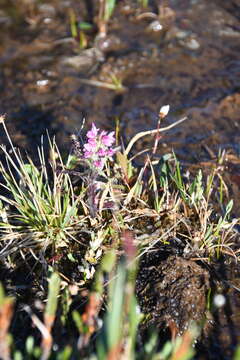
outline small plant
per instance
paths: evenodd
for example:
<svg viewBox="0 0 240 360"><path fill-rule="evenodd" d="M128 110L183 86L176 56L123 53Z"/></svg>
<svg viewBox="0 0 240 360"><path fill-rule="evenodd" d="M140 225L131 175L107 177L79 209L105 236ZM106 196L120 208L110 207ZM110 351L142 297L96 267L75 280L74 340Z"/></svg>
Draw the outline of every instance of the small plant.
<svg viewBox="0 0 240 360"><path fill-rule="evenodd" d="M147 8L148 6L149 0L138 0L139 3L142 8Z"/></svg>
<svg viewBox="0 0 240 360"><path fill-rule="evenodd" d="M68 246L69 241L77 241L76 236L84 223L84 216L79 217L78 210L80 199L75 197L72 184L69 175L60 169L64 169L68 162L68 160L65 166L54 140L49 142L51 157L48 164L46 162L43 148L43 144L38 150L40 165L40 169L35 165L29 157L25 162L21 155L14 147L9 136L4 119L2 119L2 123L10 144L12 152L11 156L4 146L0 146L6 158L6 165L0 164L2 176L6 182L0 185L7 195L0 195L0 199L7 205L2 206L2 222L0 223L1 239L1 245L0 258L4 258L16 252L16 251L24 255L26 249L33 253L37 249L45 252L48 248L52 249L53 254L60 248Z"/></svg>
<svg viewBox="0 0 240 360"><path fill-rule="evenodd" d="M128 88L124 86L121 79L119 78L114 74L110 74L110 78L109 81L102 81L87 79L80 79L81 83L97 87L104 88L115 91L119 93L127 92Z"/></svg>
<svg viewBox="0 0 240 360"><path fill-rule="evenodd" d="M112 15L116 4L116 0L99 0L99 5L98 24L99 34L101 37L105 37L107 33L107 26L110 19Z"/></svg>
<svg viewBox="0 0 240 360"><path fill-rule="evenodd" d="M76 42L79 46L80 51L81 50L87 48L88 44L88 39L86 35L86 32L92 29L92 24L85 22L78 22L76 16L75 12L71 9L69 13L70 24L71 34L72 37Z"/></svg>

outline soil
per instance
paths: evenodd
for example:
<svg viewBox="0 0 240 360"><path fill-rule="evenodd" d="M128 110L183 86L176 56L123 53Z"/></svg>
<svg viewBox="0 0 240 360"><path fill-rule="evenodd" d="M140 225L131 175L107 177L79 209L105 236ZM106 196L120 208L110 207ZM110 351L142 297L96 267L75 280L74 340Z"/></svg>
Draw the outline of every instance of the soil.
<svg viewBox="0 0 240 360"><path fill-rule="evenodd" d="M162 105L171 104L170 115L164 120L166 126L183 116L188 116L188 120L162 136L158 151L160 156L174 150L184 166L191 171L201 168L208 173L217 157L220 148L226 150L226 160L222 175L230 189L230 197L234 198L234 216L239 217L240 172L239 123L240 90L239 83L240 64L239 60L240 38L239 0L199 0L165 1L165 13L158 14L158 1L149 1L149 8L141 12L135 1L119 0L109 25L107 37L96 39L96 23L87 34L88 49L80 50L77 42L70 37L69 10L73 9L79 21L92 22L97 10L94 1L52 0L47 1L21 0L12 1L2 0L0 4L0 22L2 30L0 34L0 114L6 113L8 128L15 144L35 156L35 148L46 129L57 137L57 142L64 153L69 150L70 134L78 132L84 117L87 126L93 122L107 130L113 130L118 120L123 139L126 143L136 132L156 128L158 110ZM140 295L146 290L147 302L140 296L143 312L152 313L151 323L158 327L170 327L172 333L181 333L191 319L200 320L206 315L206 295L210 287L224 292L227 300L227 306L215 311L199 351L199 358L220 359L230 358L236 345L240 340L239 315L239 269L233 264L229 264L222 283L219 279L227 264L214 265L212 269L208 269L201 263L170 253L164 256L156 250L145 259L140 270L137 291ZM87 80L111 83L114 74L122 83L125 91L116 91L91 85ZM148 138L136 144L135 151L152 145L152 139ZM5 136L0 131L0 142L7 143ZM153 11L155 16L142 15Z"/></svg>
<svg viewBox="0 0 240 360"><path fill-rule="evenodd" d="M144 313L149 313L152 319L147 322L148 327L153 323L158 325L161 330L164 323L166 327L172 328L173 337L177 334L182 334L189 326L189 320L202 321L206 307L206 297L209 286L209 273L193 261L187 260L178 256L170 256L165 260L159 261L158 257L155 252L148 256L148 264L141 263L136 287L140 305ZM155 262L158 258L158 263Z"/></svg>
<svg viewBox="0 0 240 360"><path fill-rule="evenodd" d="M178 248L177 253L171 243L169 246L159 246L146 253L141 261L136 286L136 292L141 309L145 316L145 320L141 323L142 342L149 328L158 329L162 343L167 339L180 335L194 322L200 325L202 330L195 345L197 351L195 359L232 359L233 352L239 341L240 332L239 327L239 277L240 273L238 264L234 263L226 264L225 260L211 265L184 255ZM224 294L225 300L225 305L218 308L212 298L212 294ZM210 309L210 303L213 304Z"/></svg>

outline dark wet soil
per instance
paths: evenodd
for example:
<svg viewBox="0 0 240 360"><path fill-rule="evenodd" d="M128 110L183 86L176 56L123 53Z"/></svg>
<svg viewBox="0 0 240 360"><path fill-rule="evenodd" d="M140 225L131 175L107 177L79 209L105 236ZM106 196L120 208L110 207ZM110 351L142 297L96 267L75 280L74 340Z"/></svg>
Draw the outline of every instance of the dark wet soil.
<svg viewBox="0 0 240 360"><path fill-rule="evenodd" d="M171 329L173 337L184 332L189 326L191 320L200 321L203 319L206 307L206 297L209 286L209 273L194 262L178 256L170 256L165 260L159 259L159 254L155 251L147 255L145 261L141 263L136 289L139 298L139 302L143 312L147 315L147 326L154 324L161 330L164 326Z"/></svg>
<svg viewBox="0 0 240 360"><path fill-rule="evenodd" d="M6 113L8 127L15 143L32 154L46 128L56 136L61 150L66 151L69 145L69 135L79 130L83 117L88 125L93 121L104 128L113 130L118 120L125 141L129 140L136 132L155 128L159 108L166 103L171 105L170 115L165 121L166 125L187 114L189 120L165 134L160 143L159 154L170 152L173 148L184 165L192 171L200 167L207 173L217 157L219 149L226 149L227 159L223 172L224 179L230 187L230 196L235 198L234 216L239 217L240 169L239 148L240 68L239 54L240 48L240 0L185 0L164 2L168 10L163 14L152 16L143 15L135 1L125 0L119 1L109 26L109 32L106 39L96 39L96 23L87 34L88 49L80 50L78 44L71 37L69 21L69 10L74 9L78 20L92 22L97 10L95 2L54 0L50 1L13 1L1 0L0 5L0 113ZM151 321L171 323L175 330L181 332L187 324L190 317L200 321L205 305L205 297L212 274L201 264L172 255L164 259L160 269L158 264L151 265L145 272L147 282L150 275L157 284L146 290L153 303L141 306L148 312L153 305L160 311ZM236 287L225 285L229 310L216 310L213 321L217 323L208 334L209 349L215 346L212 340L218 338L215 350L206 356L213 359L228 358L228 354L239 340L239 295L239 271L232 266L225 277ZM103 83L112 83L113 75L123 82L124 91L116 91L105 88ZM136 151L152 144L152 139L146 139L136 145ZM150 7L144 12L158 12L157 1L150 1ZM102 82L102 87L86 84L86 80ZM214 352L224 349L224 342L227 348L220 357L214 357ZM198 299L198 312L194 312L194 298ZM162 31L153 23L159 20L162 26ZM4 134L0 132L0 142L6 142ZM180 313L175 317L173 313L174 305ZM181 307L187 303L183 311Z"/></svg>
<svg viewBox="0 0 240 360"><path fill-rule="evenodd" d="M145 320L141 323L141 329L143 340L148 329L154 328L158 330L163 343L166 338L174 338L184 332L194 321L202 329L195 344L196 350L196 359L232 359L234 349L239 342L240 335L239 326L239 277L240 273L238 264L225 261L209 264L202 260L180 254L173 255L174 251L172 246L159 246L146 253L141 261L136 286L136 291L140 306L145 316ZM224 294L225 302L224 306L218 307L213 299L220 294Z"/></svg>

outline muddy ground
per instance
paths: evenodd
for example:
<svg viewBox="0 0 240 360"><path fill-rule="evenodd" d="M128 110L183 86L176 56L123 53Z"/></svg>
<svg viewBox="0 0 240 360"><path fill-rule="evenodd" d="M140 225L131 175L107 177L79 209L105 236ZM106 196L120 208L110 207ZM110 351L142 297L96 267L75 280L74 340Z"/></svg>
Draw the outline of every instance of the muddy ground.
<svg viewBox="0 0 240 360"><path fill-rule="evenodd" d="M136 132L156 128L158 109L165 104L171 104L170 114L165 121L166 126L183 116L188 115L188 121L164 134L158 150L161 155L174 150L184 166L193 171L201 167L206 173L216 161L219 149L226 149L227 157L223 175L230 188L230 195L235 199L234 216L239 217L240 206L239 197L240 178L239 143L240 138L239 125L240 89L239 85L240 65L239 59L240 41L240 0L185 0L164 2L169 10L162 16L157 15L159 1L150 1L149 9L141 11L135 1L119 0L109 26L108 36L104 39L96 40L96 25L87 33L88 49L80 51L78 44L71 37L69 18L70 9L74 10L78 21L93 21L96 11L96 2L84 1L50 1L18 0L14 1L0 0L0 113L6 113L8 126L14 142L20 147L34 155L36 145L47 127L51 135L55 134L61 150L67 152L69 147L69 135L79 130L83 117L88 125L93 121L99 126L112 131L118 120L124 141L128 141ZM240 337L239 319L239 271L232 266L225 276L236 288L226 285L225 290L229 307L215 312L217 326L212 325L212 338L219 339L215 346L210 337L212 353L201 358L227 359ZM85 83L89 80L111 83L113 75L120 79L125 91L115 91ZM137 144L136 151L151 144L151 138ZM204 282L198 286L205 288L210 278L202 267ZM196 263L190 265L193 276L200 271ZM0 132L0 142L6 142L4 135ZM162 268L160 278L167 276ZM163 28L158 27L158 20ZM151 12L156 15L145 14Z"/></svg>

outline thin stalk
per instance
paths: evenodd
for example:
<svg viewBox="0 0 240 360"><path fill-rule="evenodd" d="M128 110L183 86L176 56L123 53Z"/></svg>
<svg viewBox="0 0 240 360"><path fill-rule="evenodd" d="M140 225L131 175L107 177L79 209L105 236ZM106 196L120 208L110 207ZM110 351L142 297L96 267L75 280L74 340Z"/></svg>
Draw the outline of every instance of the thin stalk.
<svg viewBox="0 0 240 360"><path fill-rule="evenodd" d="M168 130L174 127L175 127L181 123L187 120L187 117L185 117L181 119L166 127L159 129L157 127L157 129L141 132L137 134L132 138L127 147L125 151L124 152L125 155L127 156L131 150L136 141L137 141L141 138L148 135L153 135L159 132L163 132Z"/></svg>

